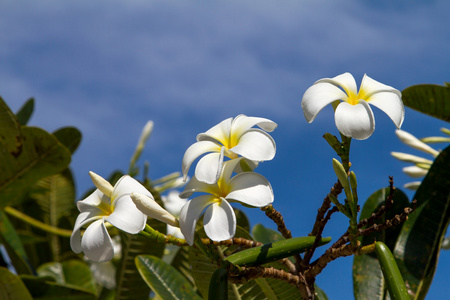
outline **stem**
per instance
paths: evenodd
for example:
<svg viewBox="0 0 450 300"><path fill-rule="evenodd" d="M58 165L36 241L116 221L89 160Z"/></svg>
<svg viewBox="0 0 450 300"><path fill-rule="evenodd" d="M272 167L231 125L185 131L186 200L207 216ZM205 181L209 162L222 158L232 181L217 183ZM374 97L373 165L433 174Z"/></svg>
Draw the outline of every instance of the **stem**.
<svg viewBox="0 0 450 300"><path fill-rule="evenodd" d="M17 210L10 206L6 206L4 209L5 212L14 217L21 220L30 225L40 229L47 232L60 236L65 237L71 237L72 233L72 231L51 226L33 218Z"/></svg>

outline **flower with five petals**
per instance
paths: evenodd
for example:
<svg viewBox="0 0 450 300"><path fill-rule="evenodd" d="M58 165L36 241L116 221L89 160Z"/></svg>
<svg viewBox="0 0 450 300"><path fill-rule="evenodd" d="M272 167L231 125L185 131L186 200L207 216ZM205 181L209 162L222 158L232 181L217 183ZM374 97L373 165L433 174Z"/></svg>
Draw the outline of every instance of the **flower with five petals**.
<svg viewBox="0 0 450 300"><path fill-rule="evenodd" d="M151 196L150 192L134 178L126 175L120 178L117 182L114 187L108 182L97 174L90 172L91 177L97 189L85 199L77 202L77 206L80 212L75 222L74 229L70 241L71 248L76 253L83 252L91 260L99 262L111 260L114 256L113 243L105 225L106 222L119 229L132 234L135 234L143 230L146 224L147 216L137 209L130 196L131 192L137 192ZM81 227L88 225L82 237L81 235Z"/></svg>
<svg viewBox="0 0 450 300"><path fill-rule="evenodd" d="M184 179L186 180L189 169L194 160L206 153L198 162L195 171L196 179L203 182L212 184L218 180L222 166L224 156L234 159L241 156L251 161L256 162L271 160L274 156L276 151L276 146L274 141L268 133L274 130L278 125L272 121L264 118L250 117L244 115L240 115L235 118L228 118L204 133L200 133L197 137L197 142L190 146L185 153L182 163L182 168ZM262 129L251 128L256 125Z"/></svg>
<svg viewBox="0 0 450 300"><path fill-rule="evenodd" d="M376 81L364 74L359 91L358 91L354 77L349 73L345 73L332 78L326 78L318 80L304 93L301 104L306 120L310 123L314 120L319 112L327 105L340 100L335 110L335 122L339 131L345 136L361 140L366 139L371 136L375 129L375 122L373 112L369 105L370 104L384 111L391 119L398 129L400 128L404 119L404 108L400 91Z"/></svg>
<svg viewBox="0 0 450 300"><path fill-rule="evenodd" d="M217 183L210 184L200 181L194 176L180 195L181 198L188 198L195 192L205 193L192 199L183 206L179 216L180 228L188 243L193 245L196 224L205 209L203 221L205 232L209 238L215 241L221 241L229 239L234 236L236 228L236 216L229 202L240 202L246 205L257 207L263 207L273 202L274 197L272 189L270 184L265 177L259 174L251 172L246 172L240 173L231 178L232 173L236 166L242 158L225 161Z"/></svg>

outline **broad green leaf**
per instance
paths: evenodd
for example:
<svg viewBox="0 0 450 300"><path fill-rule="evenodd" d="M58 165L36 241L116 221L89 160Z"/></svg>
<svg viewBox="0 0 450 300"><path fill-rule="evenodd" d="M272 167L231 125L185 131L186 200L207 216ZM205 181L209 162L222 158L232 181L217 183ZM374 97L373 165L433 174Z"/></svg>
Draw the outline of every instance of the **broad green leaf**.
<svg viewBox="0 0 450 300"><path fill-rule="evenodd" d="M20 239L15 229L4 212L0 211L0 241L4 246L10 258L12 263L18 274L33 274L32 267L29 262L27 255Z"/></svg>
<svg viewBox="0 0 450 300"><path fill-rule="evenodd" d="M171 265L178 271L185 276L187 280L188 280L193 284L195 282L191 272L189 261L189 246L184 246L186 247L180 247L172 261Z"/></svg>
<svg viewBox="0 0 450 300"><path fill-rule="evenodd" d="M38 277L26 275L22 275L21 278L27 288L31 294L34 300L62 299L73 300L93 300L98 299L96 295L90 292L83 289L78 288L74 286L70 285L61 284L51 280L49 277Z"/></svg>
<svg viewBox="0 0 450 300"><path fill-rule="evenodd" d="M33 112L34 108L34 99L32 98L31 98L25 102L25 103L19 110L16 114L17 119L20 124L22 125L26 125L28 122Z"/></svg>
<svg viewBox="0 0 450 300"><path fill-rule="evenodd" d="M150 288L161 298L166 300L173 299L202 299L194 290L190 282L172 266L166 263L161 259L157 257L149 255L140 255L136 257L135 262L140 274Z"/></svg>
<svg viewBox="0 0 450 300"><path fill-rule="evenodd" d="M255 240L264 244L266 244L281 240L285 239L284 238L280 233L276 231L269 228L264 227L262 224L257 224L253 227L252 232L252 234Z"/></svg>
<svg viewBox="0 0 450 300"><path fill-rule="evenodd" d="M6 152L0 156L0 169L3 162L2 156L7 157L11 156L14 157L18 157L21 153L23 149L23 138L21 133L20 124L17 120L16 116L12 112L2 98L0 96L0 148L4 149L1 153ZM0 183L2 182L1 175L0 176Z"/></svg>
<svg viewBox="0 0 450 300"><path fill-rule="evenodd" d="M355 299L380 300L385 299L387 294L385 282L378 260L375 253L365 254L367 255L354 256L353 265L353 275L354 293ZM364 205L360 215L360 220L366 219L370 217L372 213L378 211L381 206L385 204L385 200L390 191L388 187L377 191L368 198ZM376 241L380 241L385 242L392 250L402 227L399 226L382 232L376 232L370 235L365 236L361 239L362 245L369 245ZM402 213L404 208L409 206L409 201L406 195L400 189L395 189L393 200L393 205L387 213L383 217L376 221L377 224L383 223L387 219L391 219L397 214Z"/></svg>
<svg viewBox="0 0 450 300"><path fill-rule="evenodd" d="M125 233L121 233L122 249L122 258L117 270L117 278L116 299L124 299L128 300L147 299L150 292L150 290L143 280L138 271L135 264L135 257L138 255L143 253L160 257L163 255L165 244L160 243L140 235L133 235ZM148 223L151 227L163 233L166 231L166 224L153 219L149 219Z"/></svg>
<svg viewBox="0 0 450 300"><path fill-rule="evenodd" d="M40 266L37 271L39 276L43 277L46 276L52 277L57 283L62 284L71 285L90 292L94 294L97 294L96 284L89 266L86 263L79 260L69 260L61 263L55 262L46 263Z"/></svg>
<svg viewBox="0 0 450 300"><path fill-rule="evenodd" d="M61 145L62 144L73 154L76 150L81 142L82 136L81 132L76 128L74 127L65 127L59 129L52 134L60 141Z"/></svg>
<svg viewBox="0 0 450 300"><path fill-rule="evenodd" d="M71 159L70 153L55 137L41 129L32 127L22 127L20 136L15 140L20 144L16 152L4 151L0 151L0 208L2 208L20 197L28 191L30 187L34 185L36 181L42 178L59 172L66 168L69 164ZM5 131L5 129L0 127L0 137L9 137L15 134L11 131Z"/></svg>
<svg viewBox="0 0 450 300"><path fill-rule="evenodd" d="M0 266L0 299L5 300L33 300L33 298L20 278L20 277L12 273L6 268Z"/></svg>
<svg viewBox="0 0 450 300"><path fill-rule="evenodd" d="M235 213L237 225L247 231L250 231L250 223L248 218L245 213L241 210L234 208L233 209Z"/></svg>
<svg viewBox="0 0 450 300"><path fill-rule="evenodd" d="M449 122L450 122L450 86L444 86L428 84L422 84L420 85L415 85L407 88L402 91L402 98L404 105L418 111L443 120Z"/></svg>
<svg viewBox="0 0 450 300"><path fill-rule="evenodd" d="M394 253L406 285L415 299L424 299L432 280L436 268L442 240L448 225L450 217L450 145L437 157L416 193L414 197L418 202L418 206L415 212L410 215L408 220L404 223L395 247Z"/></svg>

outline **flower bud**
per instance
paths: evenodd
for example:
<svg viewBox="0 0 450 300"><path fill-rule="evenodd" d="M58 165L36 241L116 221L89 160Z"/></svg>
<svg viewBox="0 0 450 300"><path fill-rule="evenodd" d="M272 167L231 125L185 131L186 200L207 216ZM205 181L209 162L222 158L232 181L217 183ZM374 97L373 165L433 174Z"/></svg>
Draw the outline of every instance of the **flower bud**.
<svg viewBox="0 0 450 300"><path fill-rule="evenodd" d="M179 223L177 219L171 214L159 205L153 198L146 195L135 192L130 195L137 208L143 213L150 217L175 227L179 227Z"/></svg>
<svg viewBox="0 0 450 300"><path fill-rule="evenodd" d="M110 198L111 198L112 193L114 188L109 182L102 177L95 173L91 171L90 170L89 174L94 184L97 188L99 190L105 195Z"/></svg>

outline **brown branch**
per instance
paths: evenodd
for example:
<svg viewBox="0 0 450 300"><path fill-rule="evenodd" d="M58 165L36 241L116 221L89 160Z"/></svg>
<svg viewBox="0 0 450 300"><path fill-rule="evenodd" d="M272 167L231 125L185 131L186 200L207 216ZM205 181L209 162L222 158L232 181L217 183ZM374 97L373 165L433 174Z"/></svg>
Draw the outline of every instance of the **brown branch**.
<svg viewBox="0 0 450 300"><path fill-rule="evenodd" d="M261 206L261 210L265 212L266 216L273 220L278 227L277 228L284 238L288 239L292 238L291 231L287 229L283 218L280 212L279 212L273 208L272 204L269 204L269 205L262 207Z"/></svg>

